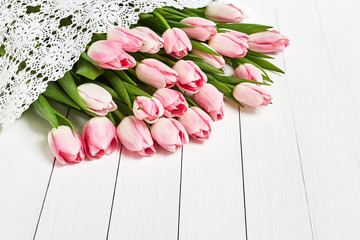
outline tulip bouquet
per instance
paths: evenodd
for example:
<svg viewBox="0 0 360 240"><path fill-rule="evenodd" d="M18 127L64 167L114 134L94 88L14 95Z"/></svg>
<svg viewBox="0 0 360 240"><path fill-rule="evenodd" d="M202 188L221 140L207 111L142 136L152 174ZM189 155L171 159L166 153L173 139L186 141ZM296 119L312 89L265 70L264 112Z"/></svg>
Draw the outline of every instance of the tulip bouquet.
<svg viewBox="0 0 360 240"><path fill-rule="evenodd" d="M158 145L169 151L176 151L189 141L189 136L199 141L204 141L210 138L212 122L223 119L224 97L241 106L265 106L272 102L271 94L261 86L273 83L266 71L284 72L266 60L274 57L265 54L281 52L289 45L289 40L278 32L265 25L242 23L243 11L231 4L216 3L200 9L185 8L181 10L169 7L159 8L150 13L141 14L138 23L128 28L117 26L105 33L95 34L78 61L69 72L56 82L50 82L47 89L33 104L38 111L53 127L48 136L48 142L53 153L60 164L78 163L85 158L98 159L115 151L120 143L127 149L143 156L149 156L155 153ZM71 122L50 105L48 99L54 100L86 114L90 119L83 127L81 137L76 131ZM226 76L223 71L225 64L231 65L235 70L234 76Z"/></svg>

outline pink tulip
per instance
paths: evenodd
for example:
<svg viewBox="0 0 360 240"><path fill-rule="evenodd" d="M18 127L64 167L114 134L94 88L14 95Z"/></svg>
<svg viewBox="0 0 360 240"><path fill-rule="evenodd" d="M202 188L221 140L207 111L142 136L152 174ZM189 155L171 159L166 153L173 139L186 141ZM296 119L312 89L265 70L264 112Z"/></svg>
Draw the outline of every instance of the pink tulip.
<svg viewBox="0 0 360 240"><path fill-rule="evenodd" d="M183 125L189 135L194 138L200 141L204 141L209 139L211 132L211 123L213 122L209 116L202 110L196 107L192 107L188 109L188 110L183 116L179 118L179 122Z"/></svg>
<svg viewBox="0 0 360 240"><path fill-rule="evenodd" d="M133 107L133 111L136 118L140 120L143 120L151 124L155 123L164 113L164 109L159 100L155 98L150 98L143 96L138 96L134 102Z"/></svg>
<svg viewBox="0 0 360 240"><path fill-rule="evenodd" d="M99 63L99 67L108 69L117 70L123 70L127 69L132 68L137 64L134 58L128 54L122 49L122 45L120 42L114 41L105 40L101 40L93 43L89 48L87 53L90 58Z"/></svg>
<svg viewBox="0 0 360 240"><path fill-rule="evenodd" d="M178 73L174 70L158 60L149 58L143 60L137 65L136 70L136 74L139 80L140 80L156 88L169 88L175 85L175 84L178 80Z"/></svg>
<svg viewBox="0 0 360 240"><path fill-rule="evenodd" d="M191 38L203 41L209 40L211 38L216 35L217 32L215 23L209 20L199 17L189 17L182 20L181 19L181 23L193 26L196 28L182 28L183 31Z"/></svg>
<svg viewBox="0 0 360 240"><path fill-rule="evenodd" d="M139 51L143 44L146 40L146 36L142 33L134 30L123 27L116 27L111 29L110 29L107 34L107 40L117 41L121 43L122 45L123 50L129 52L135 52Z"/></svg>
<svg viewBox="0 0 360 240"><path fill-rule="evenodd" d="M173 67L173 69L177 72L179 76L179 80L176 84L179 88L187 92L192 94L198 92L201 87L207 82L207 77L205 73L193 62L189 60L179 60Z"/></svg>
<svg viewBox="0 0 360 240"><path fill-rule="evenodd" d="M249 36L247 34L235 31L228 31L230 32L223 33L219 33L211 39L209 41L209 45L219 53L222 55L233 58L240 58L244 57L247 53L247 50L249 46L248 43Z"/></svg>
<svg viewBox="0 0 360 240"><path fill-rule="evenodd" d="M50 148L52 152L56 158L57 162L63 165L74 163L79 163L84 159L85 155L84 150L83 143L81 139L77 133L73 131L70 127L66 126L59 126L58 129L54 128L49 132L48 137L48 141Z"/></svg>
<svg viewBox="0 0 360 240"><path fill-rule="evenodd" d="M84 126L82 132L82 139L84 143L85 151L86 155L91 159L98 159L105 155L109 155L117 149L118 145L118 141L115 127L109 119L105 117L94 117L87 122Z"/></svg>
<svg viewBox="0 0 360 240"><path fill-rule="evenodd" d="M190 41L188 37L184 31L178 28L172 28L174 29L169 29L164 32L162 36L164 40L164 48L166 52L172 56L177 59L180 59L188 54L189 53L187 52L192 50L192 46Z"/></svg>
<svg viewBox="0 0 360 240"><path fill-rule="evenodd" d="M222 120L224 116L223 108L224 109L223 93L217 90L217 88L210 84L205 84L197 93L193 95L193 97L194 101L208 113L214 121Z"/></svg>
<svg viewBox="0 0 360 240"><path fill-rule="evenodd" d="M160 146L169 151L174 152L180 148L189 141L189 138L184 127L177 120L170 118L160 118L156 123L152 125L151 130L151 134L153 138Z"/></svg>
<svg viewBox="0 0 360 240"><path fill-rule="evenodd" d="M203 61L211 66L215 68L220 69L224 68L225 64L225 61L223 57L217 56L204 52L197 50L195 50L195 49L191 51L191 54L198 56L204 59ZM210 48L212 47L208 46L206 46Z"/></svg>
<svg viewBox="0 0 360 240"><path fill-rule="evenodd" d="M251 83L241 83L236 86L233 91L233 95L239 102L249 106L255 107L258 106L266 106L271 102L272 98L269 92L259 86L256 85Z"/></svg>
<svg viewBox="0 0 360 240"><path fill-rule="evenodd" d="M142 34L145 36L145 40L139 50L140 52L144 52L153 54L158 52L163 46L164 40L153 31L150 29L146 27L137 27L132 30Z"/></svg>
<svg viewBox="0 0 360 240"><path fill-rule="evenodd" d="M208 5L205 11L206 18L210 19L216 22L235 23L241 22L243 19L243 13L239 8L232 4L216 3L214 4Z"/></svg>
<svg viewBox="0 0 360 240"><path fill-rule="evenodd" d="M172 89L162 88L163 89L159 89L152 95L160 101L164 108L164 116L171 118L172 117L179 117L183 115L186 111L188 108L188 104L184 97L181 93L177 91Z"/></svg>
<svg viewBox="0 0 360 240"><path fill-rule="evenodd" d="M254 65L247 63L240 65L235 69L235 73L234 75L236 78L252 80L252 81L263 82L263 79L261 70L254 66Z"/></svg>
<svg viewBox="0 0 360 240"><path fill-rule="evenodd" d="M92 112L100 116L104 116L108 114L108 112L111 112L117 109L117 107L113 100L111 95L108 91L96 84L90 83L86 83L77 87L79 94L83 101L86 107Z"/></svg>
<svg viewBox="0 0 360 240"><path fill-rule="evenodd" d="M133 116L128 116L123 119L120 123L117 128L117 133L120 141L129 151L136 152L143 156L149 156L153 155L156 151L156 146L151 136L150 131L146 124L142 121Z"/></svg>
<svg viewBox="0 0 360 240"><path fill-rule="evenodd" d="M274 53L283 51L288 45L289 47L289 39L282 35L278 32L274 30L271 31L254 33L249 36L249 49L256 52L263 53Z"/></svg>

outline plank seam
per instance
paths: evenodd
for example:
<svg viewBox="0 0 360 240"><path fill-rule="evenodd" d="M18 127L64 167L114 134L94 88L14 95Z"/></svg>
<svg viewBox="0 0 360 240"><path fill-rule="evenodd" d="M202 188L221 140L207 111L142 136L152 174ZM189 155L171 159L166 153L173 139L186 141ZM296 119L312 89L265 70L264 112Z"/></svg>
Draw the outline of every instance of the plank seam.
<svg viewBox="0 0 360 240"><path fill-rule="evenodd" d="M180 170L179 193L179 197L178 214L178 223L177 236L177 240L179 240L180 236L180 228L181 212L181 204L182 188L182 180L183 164L183 148L182 146L181 153L181 161Z"/></svg>

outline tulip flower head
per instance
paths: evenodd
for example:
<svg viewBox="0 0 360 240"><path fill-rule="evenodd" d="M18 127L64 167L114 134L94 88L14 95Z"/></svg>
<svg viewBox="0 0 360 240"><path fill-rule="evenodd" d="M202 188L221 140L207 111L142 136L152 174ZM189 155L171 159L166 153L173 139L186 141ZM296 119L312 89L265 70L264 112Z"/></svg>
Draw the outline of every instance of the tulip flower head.
<svg viewBox="0 0 360 240"><path fill-rule="evenodd" d="M235 31L228 31L230 32L223 33L219 33L209 40L209 45L219 53L222 55L233 58L240 58L244 57L247 53L247 49L249 48L248 41L249 37L247 34Z"/></svg>
<svg viewBox="0 0 360 240"><path fill-rule="evenodd" d="M83 101L86 107L92 112L98 115L99 116L104 116L108 114L108 112L111 112L117 109L117 107L113 100L111 95L108 91L96 84L90 83L86 83L77 87L79 94Z"/></svg>
<svg viewBox="0 0 360 240"><path fill-rule="evenodd" d="M249 37L249 49L256 52L263 53L271 53L282 52L285 48L289 46L289 39L282 35L277 31L275 30L271 30L273 31L262 32L251 34Z"/></svg>
<svg viewBox="0 0 360 240"><path fill-rule="evenodd" d="M208 113L214 121L222 120L224 116L224 110L223 112L224 106L223 95L217 88L212 85L207 83L195 94L193 96L194 101Z"/></svg>
<svg viewBox="0 0 360 240"><path fill-rule="evenodd" d="M216 22L233 23L237 23L242 21L243 19L243 12L237 7L233 4L215 3L216 4L211 4L206 8L205 13L206 17Z"/></svg>
<svg viewBox="0 0 360 240"><path fill-rule="evenodd" d="M140 120L143 120L151 124L155 123L164 113L164 109L162 105L158 99L154 98L150 98L143 96L138 96L134 102L133 107L133 111L136 118Z"/></svg>
<svg viewBox="0 0 360 240"><path fill-rule="evenodd" d="M49 132L48 137L48 141L50 148L52 152L56 158L57 162L63 165L77 163L81 162L85 156L84 150L83 143L81 139L77 133L73 131L70 127L66 126L59 126L58 129L54 128Z"/></svg>
<svg viewBox="0 0 360 240"><path fill-rule="evenodd" d="M209 139L211 132L211 125L213 121L211 119L204 111L199 108L195 107L192 107L188 109L188 110L183 116L179 118L179 122L183 125L189 135L197 140L201 141L205 141Z"/></svg>
<svg viewBox="0 0 360 240"><path fill-rule="evenodd" d="M97 41L92 44L89 48L87 53L89 57L99 64L98 66L102 68L110 69L115 70L123 70L127 69L132 68L136 65L136 60L122 49L122 44L116 41L100 40L102 41Z"/></svg>
<svg viewBox="0 0 360 240"><path fill-rule="evenodd" d="M251 83L241 83L236 86L233 91L233 95L237 101L246 105L254 107L261 106L266 106L271 102L272 98L269 92L259 86L256 85Z"/></svg>
<svg viewBox="0 0 360 240"><path fill-rule="evenodd" d="M146 124L142 121L133 116L128 116L123 119L120 123L117 128L117 133L120 141L129 151L136 152L143 156L149 156L153 155L156 151L156 146L151 136L150 131Z"/></svg>
<svg viewBox="0 0 360 240"><path fill-rule="evenodd" d="M140 52L144 52L153 54L158 52L163 46L164 42L164 40L153 31L150 29L146 27L136 27L132 30L142 33L145 37L145 39L140 49L139 50Z"/></svg>
<svg viewBox="0 0 360 240"><path fill-rule="evenodd" d="M174 152L180 148L189 141L188 135L185 129L181 123L174 119L170 118L160 118L156 123L152 125L151 134L154 139L160 146L169 151Z"/></svg>
<svg viewBox="0 0 360 240"><path fill-rule="evenodd" d="M158 89L153 95L153 97L159 100L163 106L164 108L164 116L169 117L167 118L176 117L180 117L186 112L188 108L188 104L183 94L177 91L172 89L162 88L163 89Z"/></svg>
<svg viewBox="0 0 360 240"><path fill-rule="evenodd" d="M140 50L147 38L148 37L144 34L138 31L123 27L117 27L110 29L107 34L107 40L117 41L122 44L122 47L124 51L131 52L136 52Z"/></svg>
<svg viewBox="0 0 360 240"><path fill-rule="evenodd" d="M217 69L223 69L225 65L225 61L223 57L219 56L216 56L209 53L203 52L195 49L191 51L191 54L198 56L204 59L203 61L209 65ZM206 47L210 48L212 47L208 46Z"/></svg>
<svg viewBox="0 0 360 240"><path fill-rule="evenodd" d="M252 81L263 82L263 79L261 70L254 66L254 65L247 63L240 65L235 69L235 73L234 75L236 78L252 80Z"/></svg>
<svg viewBox="0 0 360 240"><path fill-rule="evenodd" d="M216 35L217 32L215 23L209 20L199 17L189 17L182 20L181 19L181 23L189 25L194 26L194 28L182 28L183 31L191 38L203 41L209 40L211 38Z"/></svg>
<svg viewBox="0 0 360 240"><path fill-rule="evenodd" d="M118 145L118 140L115 126L108 118L104 117L94 117L87 122L84 126L82 132L82 139L84 144L85 150L86 155L91 159L98 159L105 155L109 155L117 149Z"/></svg>
<svg viewBox="0 0 360 240"><path fill-rule="evenodd" d="M207 77L205 73L193 62L189 60L179 60L173 67L173 69L177 72L179 76L179 80L176 84L179 88L187 92L192 94L198 92L201 87L202 89L203 85L207 82Z"/></svg>
<svg viewBox="0 0 360 240"><path fill-rule="evenodd" d="M181 59L189 53L187 52L192 50L192 46L190 41L188 37L184 31L178 28L171 28L173 29L168 29L163 33L162 37L164 40L164 48L166 52L172 56L177 59Z"/></svg>
<svg viewBox="0 0 360 240"><path fill-rule="evenodd" d="M175 85L175 84L178 80L178 73L174 70L158 60L149 58L143 60L137 65L136 70L136 74L139 80L148 84L156 88L169 88Z"/></svg>

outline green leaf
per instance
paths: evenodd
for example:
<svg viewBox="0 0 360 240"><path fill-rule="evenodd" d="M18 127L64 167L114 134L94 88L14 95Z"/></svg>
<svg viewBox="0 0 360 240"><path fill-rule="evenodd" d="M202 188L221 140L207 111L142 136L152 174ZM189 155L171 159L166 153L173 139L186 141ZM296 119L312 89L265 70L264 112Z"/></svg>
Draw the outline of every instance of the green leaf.
<svg viewBox="0 0 360 240"><path fill-rule="evenodd" d="M90 111L85 105L83 101L78 92L77 87L72 76L71 72L66 72L63 78L59 79L58 82L63 89L81 108L82 109L88 114L90 114L95 115L90 112Z"/></svg>
<svg viewBox="0 0 360 240"><path fill-rule="evenodd" d="M124 85L124 83L120 78L119 76L118 76L113 72L109 70L106 70L104 74L104 75L108 80L113 87L114 89L124 102L131 108L132 108L132 103L131 103L129 95Z"/></svg>
<svg viewBox="0 0 360 240"><path fill-rule="evenodd" d="M192 45L193 49L194 49L204 52L217 56L221 57L223 55L221 55L206 45L199 42L195 40L191 39L190 41Z"/></svg>
<svg viewBox="0 0 360 240"><path fill-rule="evenodd" d="M189 17L188 15L174 9L169 7L162 7L164 8L159 8L161 9L174 14L185 18Z"/></svg>
<svg viewBox="0 0 360 240"><path fill-rule="evenodd" d="M184 9L180 11L182 12L190 17L198 17L198 15L193 12L192 12L187 9Z"/></svg>
<svg viewBox="0 0 360 240"><path fill-rule="evenodd" d="M115 121L111 113L112 112L107 112L109 113L105 116L115 125Z"/></svg>
<svg viewBox="0 0 360 240"><path fill-rule="evenodd" d="M81 57L77 63L76 72L76 73L89 79L94 80L98 77L104 73L104 69L98 67L94 65L88 61L82 58Z"/></svg>
<svg viewBox="0 0 360 240"><path fill-rule="evenodd" d="M115 104L116 103L118 108L121 112L126 114L127 115L133 115L133 113L132 109L127 106L127 105L120 101L115 100Z"/></svg>
<svg viewBox="0 0 360 240"><path fill-rule="evenodd" d="M146 13L141 13L140 12L139 17L141 20L149 18L152 18L153 16L153 15Z"/></svg>
<svg viewBox="0 0 360 240"><path fill-rule="evenodd" d="M181 59L187 60L191 60L193 61L196 60L194 61L199 60L201 61L205 60L201 57L191 54L187 54L186 56Z"/></svg>
<svg viewBox="0 0 360 240"><path fill-rule="evenodd" d="M72 123L65 117L54 109L54 111L57 117L57 119L59 123L59 125L65 125L69 127L75 132L76 132L76 131Z"/></svg>
<svg viewBox="0 0 360 240"><path fill-rule="evenodd" d="M242 83L246 82L249 83L257 84L262 85L269 85L269 84L261 82L254 81L246 79L242 79L234 77L232 77L221 75L213 75L214 78L219 81L226 84L236 85Z"/></svg>
<svg viewBox="0 0 360 240"><path fill-rule="evenodd" d="M225 94L227 92L231 92L231 88L230 90L225 84L218 81L213 77L211 75L207 74L208 79L208 83L212 84L214 86L221 92Z"/></svg>
<svg viewBox="0 0 360 240"><path fill-rule="evenodd" d="M262 75L264 81L270 82L273 83L273 81L268 77L270 76Z"/></svg>
<svg viewBox="0 0 360 240"><path fill-rule="evenodd" d="M259 32L266 31L270 28L272 28L272 26L261 25L259 24L240 23L233 23L229 24L225 23L218 23L217 26L219 28L223 28L237 31L242 32L247 34L251 34Z"/></svg>
<svg viewBox="0 0 360 240"><path fill-rule="evenodd" d="M81 54L81 58L82 58L93 64L97 66L101 64L97 62L92 59L88 56L86 52L84 52Z"/></svg>
<svg viewBox="0 0 360 240"><path fill-rule="evenodd" d="M274 59L274 57L266 55L252 51L248 49L247 55L244 57L249 56L258 57L263 58Z"/></svg>
<svg viewBox="0 0 360 240"><path fill-rule="evenodd" d="M137 85L126 73L122 70L115 70L114 72L124 80L131 84L136 86Z"/></svg>
<svg viewBox="0 0 360 240"><path fill-rule="evenodd" d="M245 58L247 58L248 59L262 67L262 68L270 70L284 74L285 74L285 72L271 63L263 59L257 57L249 56Z"/></svg>
<svg viewBox="0 0 360 240"><path fill-rule="evenodd" d="M194 28L196 27L186 24L176 21L171 20L167 20L168 24L173 28Z"/></svg>
<svg viewBox="0 0 360 240"><path fill-rule="evenodd" d="M186 94L184 94L184 96L190 106L191 106L191 105L199 108L202 109L191 97Z"/></svg>
<svg viewBox="0 0 360 240"><path fill-rule="evenodd" d="M55 111L49 104L45 98L41 95L39 95L39 98L35 101L32 104L42 117L48 121L53 128L58 128L58 123Z"/></svg>
<svg viewBox="0 0 360 240"><path fill-rule="evenodd" d="M142 96L151 97L151 95L150 95L144 91L137 87L126 82L123 83L127 91L131 94L138 96Z"/></svg>
<svg viewBox="0 0 360 240"><path fill-rule="evenodd" d="M196 61L192 61L199 66L199 68L205 72L210 73L224 74L223 70L222 70L215 68L204 62Z"/></svg>
<svg viewBox="0 0 360 240"><path fill-rule="evenodd" d="M58 83L54 82L49 82L46 90L43 94L43 95L56 101L60 102L78 110L82 110L81 109L66 93L59 85Z"/></svg>
<svg viewBox="0 0 360 240"><path fill-rule="evenodd" d="M6 54L5 47L6 46L2 45L0 47L0 57L4 56Z"/></svg>

